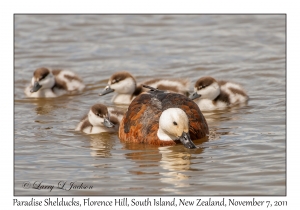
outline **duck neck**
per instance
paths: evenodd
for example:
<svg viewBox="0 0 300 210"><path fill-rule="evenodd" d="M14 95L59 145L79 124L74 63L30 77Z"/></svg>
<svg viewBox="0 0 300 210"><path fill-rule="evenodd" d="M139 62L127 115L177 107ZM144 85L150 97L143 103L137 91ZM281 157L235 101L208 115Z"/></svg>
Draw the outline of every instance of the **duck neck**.
<svg viewBox="0 0 300 210"><path fill-rule="evenodd" d="M157 135L160 140L164 141L168 141L175 140L174 136L172 140L172 137L167 134L160 128L159 128L157 132Z"/></svg>
<svg viewBox="0 0 300 210"><path fill-rule="evenodd" d="M132 99L133 99L132 95L130 94L123 94L117 93L113 96L112 101L113 103L120 104L130 104Z"/></svg>

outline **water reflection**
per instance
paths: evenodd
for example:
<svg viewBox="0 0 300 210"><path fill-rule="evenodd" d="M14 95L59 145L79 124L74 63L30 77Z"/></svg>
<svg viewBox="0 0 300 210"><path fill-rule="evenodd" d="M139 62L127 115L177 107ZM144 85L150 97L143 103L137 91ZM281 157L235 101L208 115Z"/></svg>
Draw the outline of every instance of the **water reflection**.
<svg viewBox="0 0 300 210"><path fill-rule="evenodd" d="M35 106L34 111L35 111L37 115L46 115L50 114L55 110L62 108L62 109L66 108L70 100L71 102L72 100L73 96L68 96L70 97L52 98L45 98L33 99L15 100L15 104L20 104L18 103L27 104L32 104Z"/></svg>
<svg viewBox="0 0 300 210"><path fill-rule="evenodd" d="M236 105L238 106L228 107L224 109L207 111L202 111L203 114L209 126L213 125L215 126L219 126L222 122L234 121L239 120L240 116L241 116L244 114L249 114L249 106L240 106Z"/></svg>
<svg viewBox="0 0 300 210"><path fill-rule="evenodd" d="M200 148L191 150L187 149L182 145L180 144L173 146L161 147L153 145L144 144L128 143L123 143L123 149L129 152L124 154L127 159L131 160L135 164L130 168L129 173L133 175L143 176L143 177L147 178L150 174L159 177L160 182L164 183L165 187L162 187L161 191L170 191L174 192L178 191L177 187L184 187L189 185L189 183L182 180L188 180L190 177L183 172L190 171L199 171L198 167L192 167L192 158L199 158L204 150L204 148ZM195 141L197 146L202 147L200 146L209 139L205 138ZM167 187L172 184L172 187Z"/></svg>
<svg viewBox="0 0 300 210"><path fill-rule="evenodd" d="M111 151L114 147L116 143L116 141L113 134L108 133L99 133L101 134L89 135L90 143L89 141L90 145L91 153L90 151L91 156L95 157L106 158L112 156Z"/></svg>
<svg viewBox="0 0 300 210"><path fill-rule="evenodd" d="M150 167L157 166L159 161L161 160L161 156L158 151L159 146L146 144L132 143L122 143L123 145L122 149L126 150L127 151L125 154L125 158L130 160L134 162L136 166L134 170L129 171L134 174L143 174L145 170L145 167ZM139 169L137 171L136 168L137 168Z"/></svg>
<svg viewBox="0 0 300 210"><path fill-rule="evenodd" d="M202 112L205 117L209 127L209 139L212 140L216 140L220 139L222 135L233 135L233 129L234 129L241 124L246 115L251 114L251 112L248 107L250 106L245 106L242 108L236 106L221 110L205 111ZM232 127L228 126L229 125L235 125ZM236 122L240 122L237 125ZM224 125L227 125L225 128Z"/></svg>
<svg viewBox="0 0 300 210"><path fill-rule="evenodd" d="M50 113L56 108L58 108L57 103L55 103L55 101L47 99L41 99L36 100L33 104L36 106L35 111L37 115L46 115Z"/></svg>
<svg viewBox="0 0 300 210"><path fill-rule="evenodd" d="M183 146L179 146L175 145L177 146L165 147L159 147L159 153L160 153L162 157L160 161L160 166L164 169L170 171L177 171L175 172L190 170L198 170L196 169L191 167L191 159L193 155L197 155L201 154L204 150L204 148L199 148L191 150L187 149L186 150Z"/></svg>
<svg viewBox="0 0 300 210"><path fill-rule="evenodd" d="M168 187L163 188L162 190L174 193L180 193L180 188L185 187L190 187L190 181L189 183L190 176L185 173L187 171L198 171L202 169L192 168L192 162L193 156L199 157L204 150L204 148L199 148L192 150L187 149L182 146L176 145L177 146L165 147L160 147L159 152L162 157L160 161L160 166L162 169L160 173L163 176L160 178L160 182L168 184Z"/></svg>

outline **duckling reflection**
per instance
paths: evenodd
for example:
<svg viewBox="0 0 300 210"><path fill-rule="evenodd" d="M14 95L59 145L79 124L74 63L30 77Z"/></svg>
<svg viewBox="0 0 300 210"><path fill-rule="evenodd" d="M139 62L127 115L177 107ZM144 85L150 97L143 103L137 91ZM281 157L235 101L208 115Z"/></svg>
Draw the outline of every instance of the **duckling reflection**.
<svg viewBox="0 0 300 210"><path fill-rule="evenodd" d="M233 107L228 107L224 109L218 110L211 110L203 111L201 110L207 122L207 124L211 127L209 128L217 127L221 127L223 122L239 121L243 121L243 116L246 116L244 115L249 114L249 107L247 106L241 107L235 106Z"/></svg>
<svg viewBox="0 0 300 210"><path fill-rule="evenodd" d="M212 110L210 111L204 111L202 112L207 122L210 127L215 126L220 126L221 122L223 121L227 121L231 120L231 115L227 113L231 111L229 110Z"/></svg>
<svg viewBox="0 0 300 210"><path fill-rule="evenodd" d="M73 96L66 96L68 97L60 98L48 99L44 98L38 99L26 99L21 101L19 100L14 101L16 102L20 102L24 104L32 104L36 107L34 109L37 115L46 115L53 112L55 110L59 108L63 108L67 107L68 104Z"/></svg>
<svg viewBox="0 0 300 210"><path fill-rule="evenodd" d="M99 134L93 135L89 135L90 139L90 145L91 153L90 151L91 156L96 157L105 158L110 157L112 156L111 151L115 146L116 144L117 139L116 139L115 135L108 133L101 133Z"/></svg>

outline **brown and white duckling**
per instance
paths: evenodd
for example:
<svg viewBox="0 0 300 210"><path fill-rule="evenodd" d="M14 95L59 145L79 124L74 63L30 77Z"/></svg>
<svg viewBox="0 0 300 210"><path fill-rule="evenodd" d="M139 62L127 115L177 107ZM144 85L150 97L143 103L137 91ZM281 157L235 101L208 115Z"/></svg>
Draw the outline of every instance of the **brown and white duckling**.
<svg viewBox="0 0 300 210"><path fill-rule="evenodd" d="M112 133L114 132L118 132L120 121L121 121L123 117L123 113L115 110L112 108L107 108L105 105L101 104L96 104L91 107L89 112L81 121L77 126L75 130L77 131L81 131L88 134L95 134L104 132L108 132Z"/></svg>
<svg viewBox="0 0 300 210"><path fill-rule="evenodd" d="M51 98L60 96L66 94L75 94L81 92L85 87L81 79L74 73L68 70L57 70L59 69L52 70L43 67L37 69L34 71L31 83L28 87L26 87L24 92L28 97L39 98Z"/></svg>
<svg viewBox="0 0 300 210"><path fill-rule="evenodd" d="M148 90L142 87L142 85L148 85L154 88L171 92L174 92L185 95L187 96L189 91L189 81L186 79L153 79L145 81L138 86L135 79L129 72L124 71L122 72L117 72L111 76L108 82L108 86L106 86L104 90L100 95L105 95L112 92L116 92L112 99L112 102L118 104L130 104L133 99L141 93Z"/></svg>
<svg viewBox="0 0 300 210"><path fill-rule="evenodd" d="M208 77L203 77L199 79L195 84L194 89L194 93L190 95L190 99L195 101L202 111L207 110L221 109L230 106L238 104L242 104L247 102L249 98L242 87L238 84L226 81L218 81L211 77L207 76Z"/></svg>

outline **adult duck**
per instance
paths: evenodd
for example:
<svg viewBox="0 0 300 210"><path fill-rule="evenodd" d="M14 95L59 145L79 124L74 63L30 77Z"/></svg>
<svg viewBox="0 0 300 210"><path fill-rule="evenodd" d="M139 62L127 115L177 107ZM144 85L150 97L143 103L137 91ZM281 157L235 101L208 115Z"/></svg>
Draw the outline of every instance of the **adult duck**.
<svg viewBox="0 0 300 210"><path fill-rule="evenodd" d="M207 138L209 133L209 129L205 119L195 102L183 95L175 93L171 93L159 90L148 86L143 86L151 89L151 91L143 93L135 98L129 106L127 112L125 113L120 125L119 132L119 137L121 141L126 142L152 144L164 146L167 145L174 145L180 142L186 147L191 149L196 147L192 140Z"/></svg>

